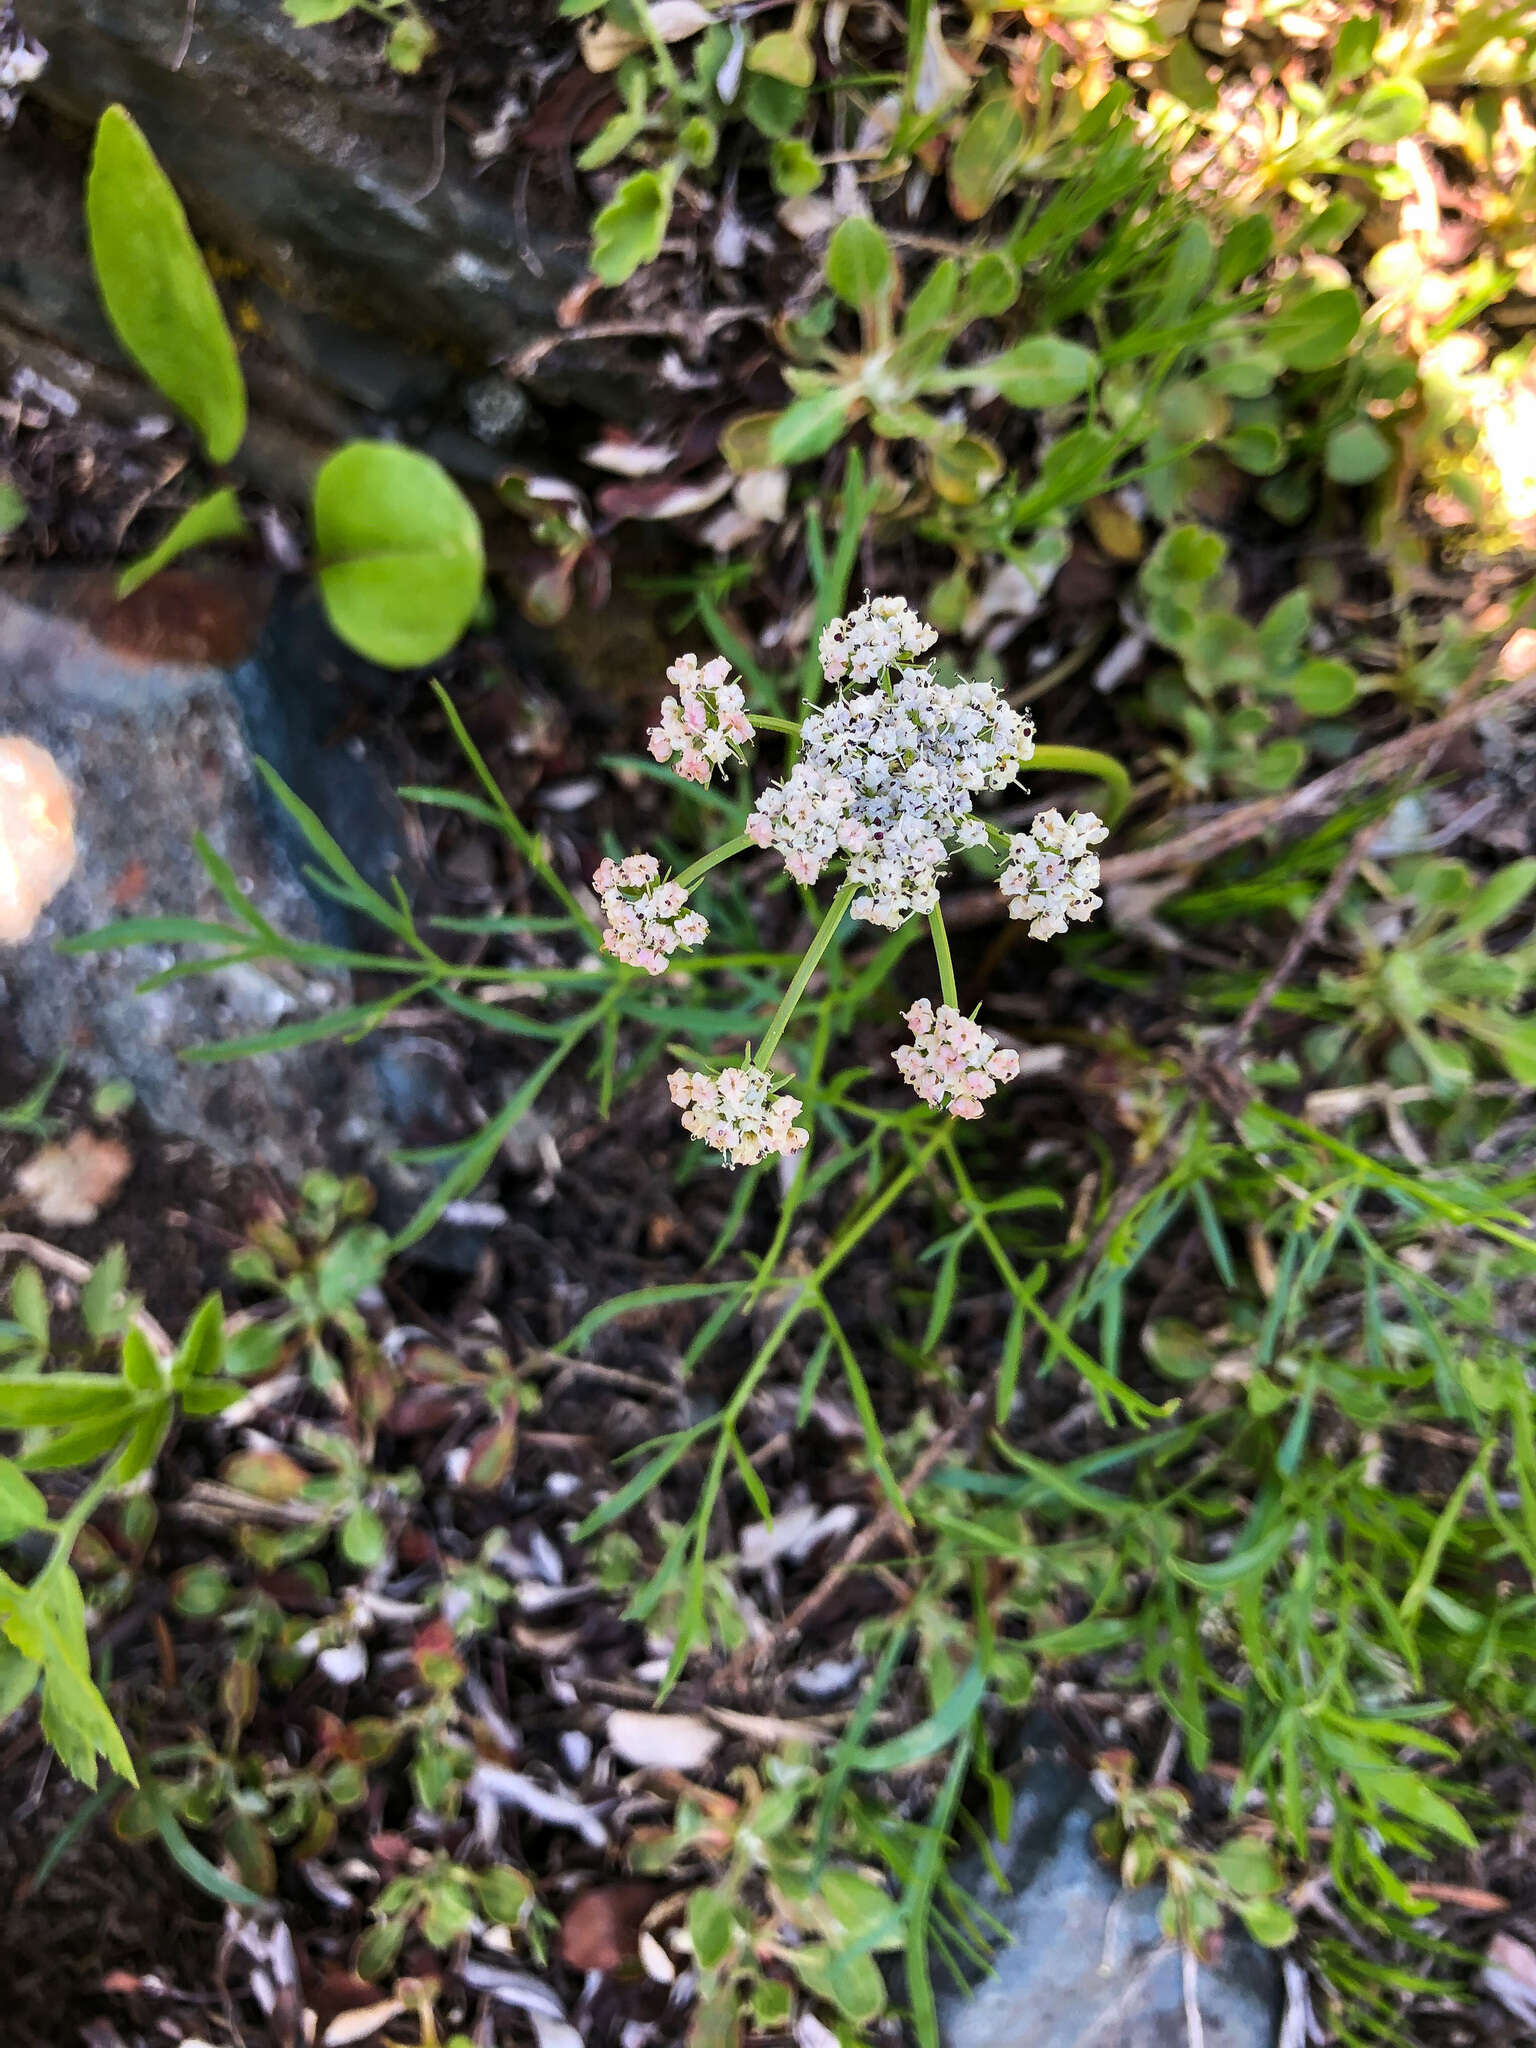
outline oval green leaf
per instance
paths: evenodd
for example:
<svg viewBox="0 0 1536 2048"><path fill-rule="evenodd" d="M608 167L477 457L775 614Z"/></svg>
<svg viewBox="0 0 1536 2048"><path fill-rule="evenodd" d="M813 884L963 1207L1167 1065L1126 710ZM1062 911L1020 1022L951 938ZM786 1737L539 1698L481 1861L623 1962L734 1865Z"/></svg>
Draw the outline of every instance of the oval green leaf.
<svg viewBox="0 0 1536 2048"><path fill-rule="evenodd" d="M1263 326L1262 339L1265 348L1277 355L1289 369L1310 371L1336 364L1347 353L1360 324L1360 307L1353 291L1343 286L1321 289L1283 308Z"/></svg>
<svg viewBox="0 0 1536 2048"><path fill-rule="evenodd" d="M1004 353L976 364L967 379L991 385L1012 405L1023 408L1042 408L1066 402L1084 392L1097 365L1094 353L1080 345L1050 336L1033 336L1020 341Z"/></svg>
<svg viewBox="0 0 1536 2048"><path fill-rule="evenodd" d="M891 251L883 233L870 221L852 215L840 223L829 241L826 262L826 279L831 288L844 303L860 311L871 311L880 305L890 293L895 273Z"/></svg>
<svg viewBox="0 0 1536 2048"><path fill-rule="evenodd" d="M246 393L233 341L209 275L176 194L140 129L123 106L106 109L98 126L87 183L86 218L93 265L105 309L122 346L154 384L195 425L211 460L230 461L243 439L246 426Z"/></svg>
<svg viewBox="0 0 1536 2048"><path fill-rule="evenodd" d="M346 445L323 466L315 485L313 516L319 586L330 622L340 637L361 654L387 667L410 668L436 661L457 643L480 602L484 578L484 549L479 520L468 500L436 460L387 442L359 441Z"/></svg>
<svg viewBox="0 0 1536 2048"><path fill-rule="evenodd" d="M1358 485L1372 481L1388 467L1392 458L1392 443L1372 421L1366 418L1356 418L1334 429L1328 436L1325 446L1324 467L1330 480L1347 485Z"/></svg>

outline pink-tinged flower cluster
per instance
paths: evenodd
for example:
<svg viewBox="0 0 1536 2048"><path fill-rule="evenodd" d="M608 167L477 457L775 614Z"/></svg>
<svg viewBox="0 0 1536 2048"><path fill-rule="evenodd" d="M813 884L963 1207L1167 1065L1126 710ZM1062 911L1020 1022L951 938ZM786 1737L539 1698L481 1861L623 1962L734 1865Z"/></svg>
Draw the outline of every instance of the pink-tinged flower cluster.
<svg viewBox="0 0 1536 2048"><path fill-rule="evenodd" d="M984 1102L995 1092L997 1085L1015 1079L1019 1070L1019 1056L949 1004L935 1008L925 997L905 1012L905 1021L914 1036L914 1043L897 1049L893 1057L901 1074L923 1101L960 1119L973 1120L982 1116Z"/></svg>
<svg viewBox="0 0 1536 2048"><path fill-rule="evenodd" d="M872 682L894 663L923 654L937 639L936 630L917 615L902 596L869 598L855 612L830 622L819 637L818 652L824 676L831 683L848 679L857 684Z"/></svg>
<svg viewBox="0 0 1536 2048"><path fill-rule="evenodd" d="M804 1105L795 1096L774 1093L773 1076L750 1064L726 1068L716 1076L680 1069L668 1076L671 1099L682 1110L683 1128L721 1153L727 1166L754 1165L771 1155L793 1156L808 1143L808 1133L793 1121Z"/></svg>
<svg viewBox="0 0 1536 2048"><path fill-rule="evenodd" d="M663 699L659 724L648 731L650 752L655 760L664 764L677 755L676 772L685 779L707 786L716 767L721 768L755 737L740 685L729 681L730 665L723 657L710 660L701 670L694 654L681 657L666 670L679 695Z"/></svg>
<svg viewBox="0 0 1536 2048"><path fill-rule="evenodd" d="M1036 816L1028 834L1013 835L1009 843L1009 860L998 881L1002 895L1009 901L1009 917L1029 921L1030 936L1043 940L1067 931L1068 920L1085 921L1102 903L1096 892L1100 878L1099 859L1091 849L1107 837L1107 829L1093 812L1075 812L1068 819L1052 808Z"/></svg>
<svg viewBox="0 0 1536 2048"><path fill-rule="evenodd" d="M605 858L592 877L608 924L602 939L603 949L625 964L639 967L656 976L664 971L670 956L680 948L698 947L708 936L709 926L701 913L687 910L688 892L674 880L662 880L658 861L649 854L634 854L617 863Z"/></svg>

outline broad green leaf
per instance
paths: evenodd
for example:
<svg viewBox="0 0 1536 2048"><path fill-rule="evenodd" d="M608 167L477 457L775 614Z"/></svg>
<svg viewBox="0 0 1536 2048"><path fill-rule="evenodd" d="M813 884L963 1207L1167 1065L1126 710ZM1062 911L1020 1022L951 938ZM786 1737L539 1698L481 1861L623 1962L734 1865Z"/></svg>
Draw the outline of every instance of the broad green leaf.
<svg viewBox="0 0 1536 2048"><path fill-rule="evenodd" d="M216 1373L222 1364L224 1349L224 1324L222 1303L219 1294L213 1293L204 1299L182 1339L176 1362L176 1376L179 1384Z"/></svg>
<svg viewBox="0 0 1536 2048"><path fill-rule="evenodd" d="M949 503L965 506L977 504L1004 474L1005 463L1001 452L985 437L975 433L929 443L924 452L929 482L937 495Z"/></svg>
<svg viewBox="0 0 1536 2048"><path fill-rule="evenodd" d="M1277 427L1263 422L1244 422L1222 437L1219 444L1222 450L1235 465L1249 474L1264 476L1273 475L1284 467L1286 456L1285 447Z"/></svg>
<svg viewBox="0 0 1536 2048"><path fill-rule="evenodd" d="M820 1902L842 1933L852 1941L871 1950L899 1948L904 1936L895 1902L881 1885L850 1870L834 1866L823 1871L820 1886Z"/></svg>
<svg viewBox="0 0 1536 2048"><path fill-rule="evenodd" d="M121 1356L123 1379L137 1393L159 1393L166 1385L166 1377L159 1360L139 1326L132 1326L124 1334Z"/></svg>
<svg viewBox="0 0 1536 2048"><path fill-rule="evenodd" d="M42 1494L11 1460L0 1458L0 1542L9 1541L25 1530L46 1527L48 1522L47 1504Z"/></svg>
<svg viewBox="0 0 1536 2048"><path fill-rule="evenodd" d="M209 275L177 197L137 124L122 106L109 106L99 121L87 184L86 215L93 266L106 312L124 348L155 385L196 426L211 460L230 461L244 437L247 413L245 388L233 342Z"/></svg>
<svg viewBox="0 0 1536 2048"><path fill-rule="evenodd" d="M824 175L822 166L808 145L797 136L775 139L770 148L770 176L775 191L782 197L799 197L816 190L822 182Z"/></svg>
<svg viewBox="0 0 1536 2048"><path fill-rule="evenodd" d="M386 43L386 59L396 72L408 76L416 74L436 47L437 39L435 32L419 15L408 13L395 22Z"/></svg>
<svg viewBox="0 0 1536 2048"><path fill-rule="evenodd" d="M828 285L844 303L862 312L872 312L888 301L895 277L893 257L883 233L871 222L855 215L840 221L828 244L825 271Z"/></svg>
<svg viewBox="0 0 1536 2048"><path fill-rule="evenodd" d="M642 266L654 261L660 251L671 214L672 194L671 183L652 171L644 169L627 178L594 220L591 268L602 284L612 286L623 284Z"/></svg>
<svg viewBox="0 0 1536 2048"><path fill-rule="evenodd" d="M996 317L1011 308L1018 299L1021 287L1020 273L1012 258L1002 251L987 251L968 266L957 310L958 318L965 320ZM907 327L910 332L911 318L909 314Z"/></svg>
<svg viewBox="0 0 1536 2048"><path fill-rule="evenodd" d="M1238 1911L1252 1938L1265 1948L1283 1948L1294 1939L1297 1931L1296 1921L1291 1912L1277 1901L1269 1899L1251 1899L1240 1902Z"/></svg>
<svg viewBox="0 0 1536 2048"><path fill-rule="evenodd" d="M690 1894L688 1904L688 1929L697 1962L706 1970L716 1968L729 1953L736 1937L736 1923L727 1901L715 1890L701 1886Z"/></svg>
<svg viewBox="0 0 1536 2048"><path fill-rule="evenodd" d="M808 460L827 452L841 437L856 400L856 393L849 387L838 385L811 396L798 399L779 415L769 437L768 446L772 461L776 465Z"/></svg>
<svg viewBox="0 0 1536 2048"><path fill-rule="evenodd" d="M1022 113L1011 96L1001 95L985 101L967 121L950 155L947 175L952 208L962 221L980 220L1007 188L1015 172L1024 147L1025 131Z"/></svg>
<svg viewBox="0 0 1536 2048"><path fill-rule="evenodd" d="M1372 421L1366 418L1357 418L1331 430L1326 440L1324 458L1325 472L1332 481L1348 485L1364 484L1381 475L1391 462L1393 451L1392 443Z"/></svg>
<svg viewBox="0 0 1536 2048"><path fill-rule="evenodd" d="M25 523L28 515L27 504L20 492L8 479L0 478L0 539L17 530Z"/></svg>
<svg viewBox="0 0 1536 2048"><path fill-rule="evenodd" d="M0 1375L0 1429L23 1429L36 1426L52 1426L84 1420L104 1421L111 1415L124 1421L134 1405L133 1396L114 1375L91 1372L62 1371L41 1375Z"/></svg>
<svg viewBox="0 0 1536 2048"><path fill-rule="evenodd" d="M977 363L965 372L966 381L992 385L1010 404L1022 408L1043 408L1064 403L1085 391L1097 365L1093 352L1075 343L1044 335L1023 339L1002 354Z"/></svg>
<svg viewBox="0 0 1536 2048"><path fill-rule="evenodd" d="M300 27L320 25L339 19L350 13L357 0L283 0L283 12Z"/></svg>
<svg viewBox="0 0 1536 2048"><path fill-rule="evenodd" d="M1187 37L1181 37L1173 46L1163 64L1163 77L1169 91L1187 107L1200 112L1212 111L1219 105L1216 87L1208 74L1209 58L1206 53L1196 48Z"/></svg>
<svg viewBox="0 0 1536 2048"><path fill-rule="evenodd" d="M1282 687L1301 709L1314 716L1325 717L1334 715L1348 708L1354 702L1358 692L1358 675L1348 664L1338 660L1318 658L1307 661Z"/></svg>
<svg viewBox="0 0 1536 2048"><path fill-rule="evenodd" d="M458 642L480 602L484 577L483 543L478 515L444 469L428 456L385 442L357 441L345 446L323 466L315 485L313 518L320 590L330 622L340 637L364 656L388 667L411 668L437 660Z"/></svg>
<svg viewBox="0 0 1536 2048"><path fill-rule="evenodd" d="M1226 233L1217 257L1217 283L1220 290L1229 290L1265 269L1273 249L1273 227L1263 212L1253 212L1236 221Z"/></svg>
<svg viewBox="0 0 1536 2048"><path fill-rule="evenodd" d="M815 55L807 38L791 29L771 32L754 43L746 59L747 69L790 86L805 89L813 85L816 75Z"/></svg>
<svg viewBox="0 0 1536 2048"><path fill-rule="evenodd" d="M8 1642L0 1639L0 1723L4 1722L30 1698L36 1687L40 1674L38 1665L23 1656Z"/></svg>
<svg viewBox="0 0 1536 2048"><path fill-rule="evenodd" d="M1346 18L1337 28L1331 71L1335 82L1346 82L1362 75L1370 69L1381 24L1381 17L1371 14L1356 14Z"/></svg>
<svg viewBox="0 0 1536 2048"><path fill-rule="evenodd" d="M1511 863L1476 890L1456 919L1456 930L1461 937L1470 938L1494 928L1512 914L1536 885L1536 857L1525 857Z"/></svg>
<svg viewBox="0 0 1536 2048"><path fill-rule="evenodd" d="M867 2026L883 2012L887 1995L879 1967L871 1955L859 1951L839 1952L819 1943L787 1952L786 1959L809 1991L829 2002L857 2026Z"/></svg>
<svg viewBox="0 0 1536 2048"><path fill-rule="evenodd" d="M1360 308L1354 292L1345 286L1318 290L1287 306L1264 323L1260 337L1264 347L1278 356L1289 369L1309 371L1327 367L1344 358L1360 326Z"/></svg>
<svg viewBox="0 0 1536 2048"><path fill-rule="evenodd" d="M92 1678L83 1599L75 1573L64 1567L47 1571L25 1590L0 1574L0 1631L23 1656L42 1667L43 1676L42 1727L71 1774L94 1788L97 1781L97 1756L103 1756L120 1776L136 1783L131 1757Z"/></svg>
<svg viewBox="0 0 1536 2048"><path fill-rule="evenodd" d="M1423 129L1427 111L1427 99L1423 88L1416 80L1404 77L1378 80L1366 89L1352 110L1354 122L1361 135L1372 144L1385 145L1406 139Z"/></svg>

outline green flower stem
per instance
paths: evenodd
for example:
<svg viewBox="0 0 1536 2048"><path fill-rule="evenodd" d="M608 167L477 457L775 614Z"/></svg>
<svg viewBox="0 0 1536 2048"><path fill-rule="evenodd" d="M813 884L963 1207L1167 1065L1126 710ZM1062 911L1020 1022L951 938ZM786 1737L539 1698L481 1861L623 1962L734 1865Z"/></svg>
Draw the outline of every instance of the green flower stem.
<svg viewBox="0 0 1536 2048"><path fill-rule="evenodd" d="M958 1011L959 1007L957 986L952 956L940 905L936 903L928 914L938 968L942 1002Z"/></svg>
<svg viewBox="0 0 1536 2048"><path fill-rule="evenodd" d="M747 849L753 843L744 832L737 835L712 852L702 857L676 878L678 885L689 891L709 872Z"/></svg>
<svg viewBox="0 0 1536 2048"><path fill-rule="evenodd" d="M791 736L799 734L800 728L799 722L750 710L748 715L755 730L776 732Z"/></svg>
<svg viewBox="0 0 1536 2048"><path fill-rule="evenodd" d="M1113 758L1096 750L1062 745L1036 746L1026 768L1080 774L1095 777L1105 788L1104 822L1114 825L1129 806L1132 790L1128 772Z"/></svg>
<svg viewBox="0 0 1536 2048"><path fill-rule="evenodd" d="M594 943L601 937L600 927L578 901L550 863L536 837L515 814L468 732L446 690L434 679L432 686L456 739L500 818L504 830L532 869Z"/></svg>
<svg viewBox="0 0 1536 2048"><path fill-rule="evenodd" d="M839 891L803 957L753 1059L753 1065L766 1071L772 1057L816 968L837 930L857 891L856 886L849 884Z"/></svg>

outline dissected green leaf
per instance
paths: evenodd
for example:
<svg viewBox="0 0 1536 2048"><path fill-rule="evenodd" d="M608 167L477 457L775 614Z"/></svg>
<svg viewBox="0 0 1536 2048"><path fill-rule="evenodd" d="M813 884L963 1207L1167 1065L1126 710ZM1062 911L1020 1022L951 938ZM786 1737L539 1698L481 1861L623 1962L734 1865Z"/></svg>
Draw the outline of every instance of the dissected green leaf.
<svg viewBox="0 0 1536 2048"><path fill-rule="evenodd" d="M195 424L212 461L230 461L244 437L247 417L245 388L233 341L209 275L176 194L139 127L124 107L108 106L98 125L87 185L86 214L93 266L105 309L123 347L161 392Z"/></svg>
<svg viewBox="0 0 1536 2048"><path fill-rule="evenodd" d="M319 586L330 622L340 637L365 656L388 667L414 668L441 658L462 637L480 601L484 579L484 551L479 519L462 492L436 460L384 441L359 441L347 444L323 466L315 485L313 515Z"/></svg>

